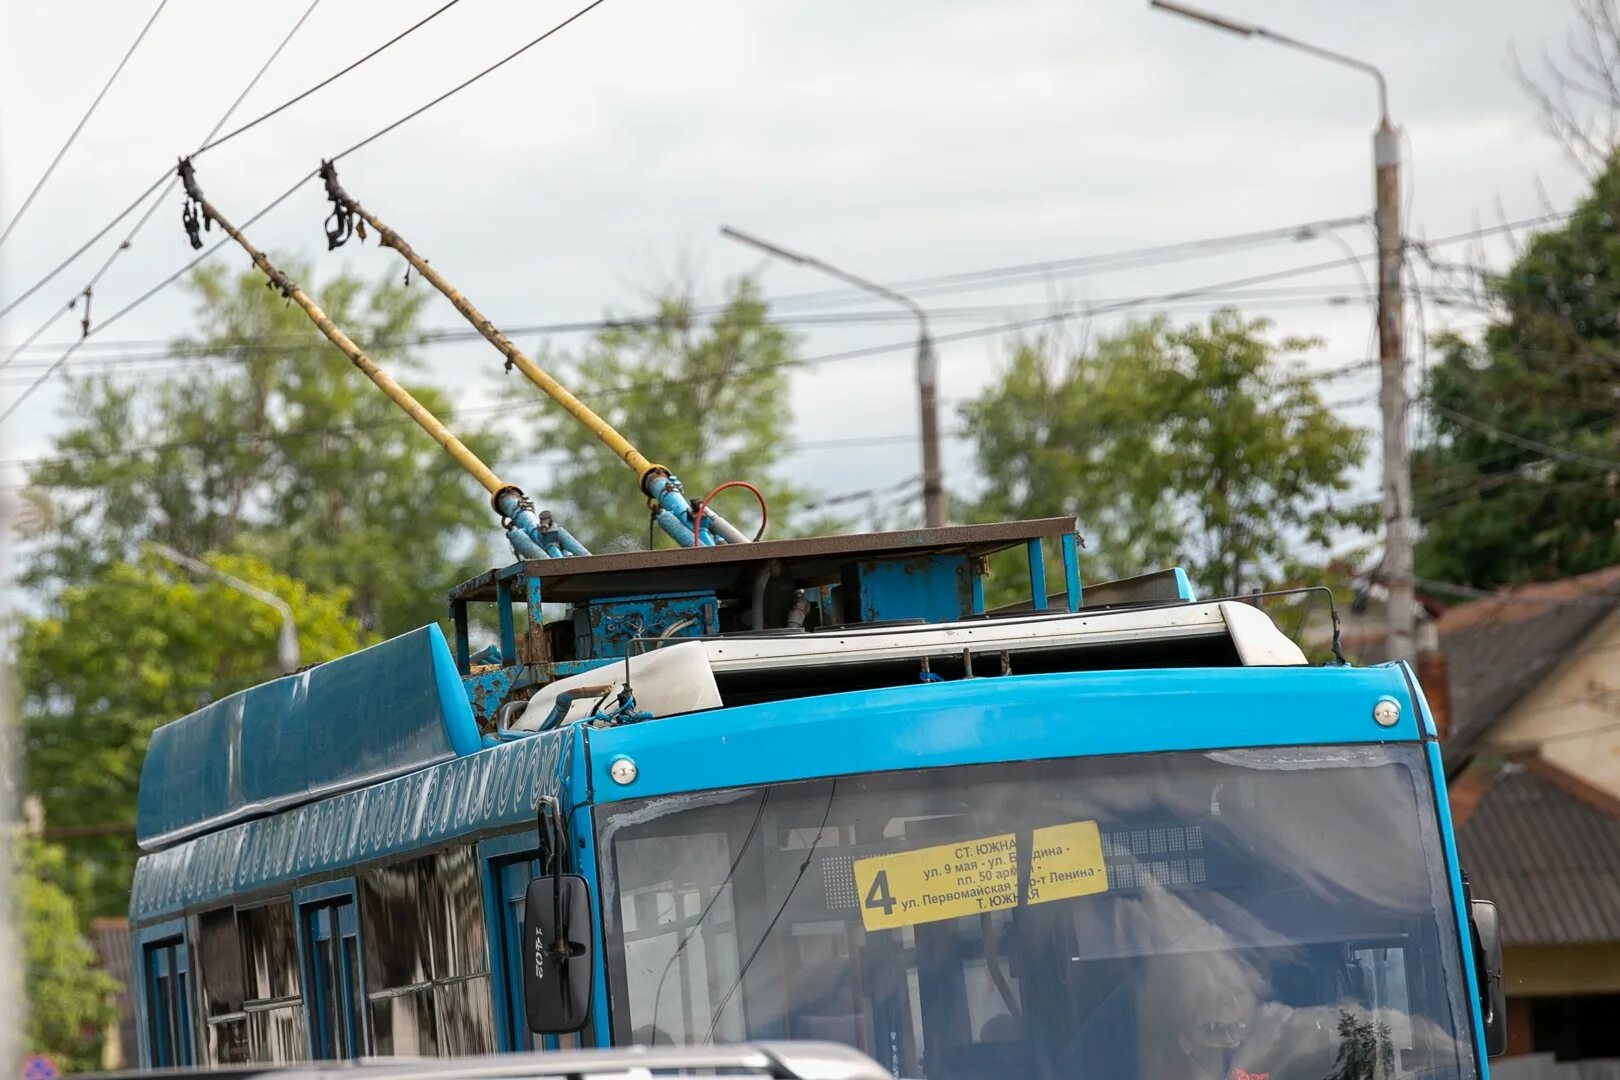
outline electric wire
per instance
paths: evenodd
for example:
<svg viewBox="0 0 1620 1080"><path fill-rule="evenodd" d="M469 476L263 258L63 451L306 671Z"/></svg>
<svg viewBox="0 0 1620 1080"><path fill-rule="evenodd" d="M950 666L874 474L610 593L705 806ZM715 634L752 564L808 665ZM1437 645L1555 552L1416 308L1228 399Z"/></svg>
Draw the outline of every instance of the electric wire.
<svg viewBox="0 0 1620 1080"><path fill-rule="evenodd" d="M133 242L178 183L178 175L171 175L167 185L137 221L121 243L111 252L68 308L82 298L87 307L81 340L89 335L90 327L88 308L95 287L120 256L132 246ZM225 125L320 4L321 0L313 0L216 123L204 140L205 143ZM64 309L58 309L57 313L29 338L30 342L60 317ZM14 350L0 364L0 369L6 367L18 353Z"/></svg>
<svg viewBox="0 0 1620 1080"><path fill-rule="evenodd" d="M25 214L99 106L166 6L169 0L159 0L154 10L102 88L11 219L0 233L0 246L2 246Z"/></svg>
<svg viewBox="0 0 1620 1080"><path fill-rule="evenodd" d="M74 301L59 308L43 323L21 343L9 352L0 362L0 369L5 368L19 355L28 348L34 341L48 330L74 307Z"/></svg>
<svg viewBox="0 0 1620 1080"><path fill-rule="evenodd" d="M370 144L482 79L564 29L602 4L607 0L593 0L567 18L494 63L398 119L328 159L335 162Z"/></svg>
<svg viewBox="0 0 1620 1080"><path fill-rule="evenodd" d="M368 145L475 83L583 17L607 0L593 0L573 14L500 60L356 143L328 160L336 161ZM130 312L193 268L230 240L227 236L218 242L99 325L103 327ZM4 423L26 400L67 363L84 339L75 342L9 405L0 412L0 423ZM300 178L293 186L237 228L244 230L286 200L303 184L318 175L318 168Z"/></svg>
<svg viewBox="0 0 1620 1080"><path fill-rule="evenodd" d="M1315 220L1262 230L1068 258L903 279L884 287L910 295L927 296L984 286L986 282L1022 283L1023 279L1049 277L1058 273L1071 274L1079 271L1131 269L1174 262L1282 240L1299 240L1338 235L1332 229L1366 221L1365 216ZM868 293L854 288L835 288L774 298L773 306L811 306L834 302L878 302Z"/></svg>
<svg viewBox="0 0 1620 1080"><path fill-rule="evenodd" d="M192 156L214 147L280 112L353 70L432 20L459 0L452 1L338 72L222 138L213 138L235 110L235 104ZM155 191L174 176L174 170L166 168L145 191L93 236L42 278L38 280L23 293L0 308L0 319L12 311L75 261L138 207ZM309 15L307 11L294 28L294 33ZM236 104L247 95L245 91Z"/></svg>
<svg viewBox="0 0 1620 1080"><path fill-rule="evenodd" d="M213 137L229 120L283 52L321 3L321 0L312 1L216 123L204 140L204 150ZM135 238L179 182L179 175L173 175L161 194L138 221L124 241L108 257L91 279L86 288L87 292L95 286L122 252L128 249Z"/></svg>
<svg viewBox="0 0 1620 1080"><path fill-rule="evenodd" d="M331 75L250 121L217 138L212 133L190 157L194 158L205 152L227 142L262 123L310 96L362 65L432 21L461 1L449 0L440 7L388 40Z"/></svg>
<svg viewBox="0 0 1620 1080"><path fill-rule="evenodd" d="M1435 404L1435 411L1457 422L1487 433L1518 446L1573 464L1580 464L1604 470L1620 470L1620 460L1598 457L1564 449L1512 432L1445 406Z"/></svg>
<svg viewBox="0 0 1620 1080"><path fill-rule="evenodd" d="M185 275L231 240L226 235L194 258L91 329L91 334L114 323L142 305L152 297ZM0 412L0 425L7 420L47 381L63 367L86 339L82 339L70 346L53 362L15 399ZM289 198L305 183L317 175L317 170L312 170L270 203L242 224L241 229L249 227Z"/></svg>
<svg viewBox="0 0 1620 1080"><path fill-rule="evenodd" d="M147 198L160 188L172 174L172 169L165 169L142 193L88 240L22 293L0 308L0 319L8 314L35 294L87 251L96 243L145 202Z"/></svg>

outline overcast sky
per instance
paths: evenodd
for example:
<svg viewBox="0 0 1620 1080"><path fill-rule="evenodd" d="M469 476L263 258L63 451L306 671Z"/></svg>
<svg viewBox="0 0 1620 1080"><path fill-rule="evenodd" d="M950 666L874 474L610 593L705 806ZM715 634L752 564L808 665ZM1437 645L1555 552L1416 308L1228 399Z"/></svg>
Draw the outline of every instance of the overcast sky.
<svg viewBox="0 0 1620 1080"><path fill-rule="evenodd" d="M1229 36L1150 10L1144 0L1016 0L915 3L612 0L491 77L342 162L346 187L393 224L500 324L537 325L637 311L644 291L690 265L705 299L718 296L727 277L762 267L767 292L782 297L833 285L809 270L771 264L715 234L727 222L883 281L1088 255L1369 213L1375 90L1367 77L1266 43ZM1221 11L1378 63L1388 75L1392 115L1406 133L1411 234L1437 237L1569 206L1583 187L1510 77L1508 45L1532 54L1566 34L1568 6L1519 0L1220 0ZM306 6L173 0L0 256L0 307L74 249L202 137ZM240 222L329 155L409 111L572 12L580 1L466 0L419 33L325 90L197 162L209 198ZM0 221L8 220L153 9L151 0L0 0ZM831 494L899 481L917 470L912 358L905 348L796 373L792 464L810 486ZM1219 251L1195 260L929 298L943 335L1027 316L1041 305L1144 297L1342 257L1342 247L1318 238ZM242 107L240 121L290 97L438 6L443 0L326 0ZM1367 356L1371 311L1350 268L1280 280L1266 296L1237 296L1243 310L1326 340L1309 363L1325 371ZM397 260L372 246L325 252L320 185L311 181L252 230L261 247L310 260L322 271L398 272ZM106 316L191 258L172 196L96 290L95 312ZM62 379L54 379L2 431L0 486L22 479L15 461L45 454L64 423ZM1004 358L1009 338L993 335L942 345L942 393L952 402L979 392ZM75 293L128 225L0 323L2 357ZM489 348L432 348L431 379L486 403L499 358ZM188 299L171 288L103 333L107 341L170 339L188 329ZM911 326L896 321L802 328L804 356L907 341ZM1353 423L1374 424L1374 372L1360 372L1323 387ZM1 406L59 352L35 347L0 374ZM967 449L947 447L947 485L973 487ZM1127 309L1199 319L1211 300ZM510 476L543 499L545 472L535 461ZM1427 328L1477 322L1427 304ZM460 327L455 311L436 298L424 322ZM1339 233L1355 252L1371 250L1370 233L1354 224ZM92 371L110 354L86 348L67 367ZM817 445L860 436L896 436L882 446ZM65 318L43 340L69 342L77 328ZM1124 313L1095 318L1092 333L1115 326ZM886 310L846 302L821 311Z"/></svg>

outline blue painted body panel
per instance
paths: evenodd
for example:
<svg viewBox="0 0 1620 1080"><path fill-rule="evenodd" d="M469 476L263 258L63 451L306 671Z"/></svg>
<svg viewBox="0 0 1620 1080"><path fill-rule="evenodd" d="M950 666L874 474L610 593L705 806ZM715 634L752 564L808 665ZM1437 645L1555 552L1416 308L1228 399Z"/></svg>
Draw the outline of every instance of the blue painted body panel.
<svg viewBox="0 0 1620 1080"><path fill-rule="evenodd" d="M904 619L920 619L930 622L952 622L973 611L972 575L968 556L939 554L920 556L905 560L876 560L859 564L855 585L858 599L855 622L874 623ZM846 619L850 615L846 596Z"/></svg>
<svg viewBox="0 0 1620 1080"><path fill-rule="evenodd" d="M571 784L564 782L582 756L583 729L576 727L507 743L387 781L203 835L178 846L147 855L138 862L132 886L130 916L134 922L213 903L232 895L285 887L289 881L351 870L355 865L490 831L533 822L537 797L554 794L568 807L573 804L572 791L584 791L582 775Z"/></svg>
<svg viewBox="0 0 1620 1080"><path fill-rule="evenodd" d="M334 661L233 694L154 731L144 762L137 806L137 841L148 849L335 792L354 788L478 750L478 729L445 640L437 626L428 626Z"/></svg>
<svg viewBox="0 0 1620 1080"><path fill-rule="evenodd" d="M215 901L467 836L531 823L538 796L555 795L567 809L631 798L836 775L1054 757L1234 747L1401 741L1419 739L1418 714L1398 665L1369 668L1215 669L1061 673L920 684L739 707L599 729L579 725L505 743L389 780L204 835L139 861L132 893L131 918L139 922ZM1401 719L1390 729L1371 720L1372 703L1388 695L1403 705ZM636 761L639 776L629 786L613 782L607 768L621 754ZM583 825L575 837L591 842Z"/></svg>
<svg viewBox="0 0 1620 1080"><path fill-rule="evenodd" d="M679 593L616 597L609 600L576 604L573 611L575 651L582 660L621 658L632 650L632 642L638 639L661 636L679 624L688 624L672 633L672 637L691 637L719 633L718 601L713 590Z"/></svg>
<svg viewBox="0 0 1620 1080"><path fill-rule="evenodd" d="M1196 602L1196 596L1190 579L1183 568L1175 566L1174 571L1177 593L1181 599L1191 602Z"/></svg>
<svg viewBox="0 0 1620 1080"><path fill-rule="evenodd" d="M345 887L357 866L455 842L479 841L486 906L500 897L490 860L533 847L536 799L556 796L570 824L568 870L584 875L591 893L595 956L604 957L601 862L589 807L625 799L839 775L1057 757L1245 747L1418 741L1431 729L1425 706L1398 664L1370 668L1243 668L1078 672L973 679L885 688L710 711L610 728L580 725L516 740L257 820L241 822L141 859L130 902L137 956L143 943L185 927L176 917L258 893ZM1429 754L1469 986L1473 971L1438 754L1430 741ZM605 1045L610 1039L608 991L600 958L594 974L592 1038ZM1383 729L1371 719L1374 702L1387 697L1401 705L1395 726ZM607 768L621 754L637 762L637 779L627 786L613 782ZM490 942L496 942L497 908L486 909ZM496 1011L510 1011L516 1003L501 998Z"/></svg>
<svg viewBox="0 0 1620 1080"><path fill-rule="evenodd" d="M920 684L739 707L588 732L596 802L787 780L988 762L1175 750L1416 740L1420 733L1402 669L1391 665L1371 668L1249 668L1083 672L1003 677ZM1402 703L1401 719L1390 729L1372 721L1372 704L1386 695ZM628 786L613 782L607 768L621 754L636 761L639 776Z"/></svg>

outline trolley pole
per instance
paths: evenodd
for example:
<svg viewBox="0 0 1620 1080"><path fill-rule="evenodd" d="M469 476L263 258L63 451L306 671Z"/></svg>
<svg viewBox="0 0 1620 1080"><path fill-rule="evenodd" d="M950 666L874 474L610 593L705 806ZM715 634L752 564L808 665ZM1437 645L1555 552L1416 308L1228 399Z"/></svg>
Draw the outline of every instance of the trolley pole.
<svg viewBox="0 0 1620 1080"><path fill-rule="evenodd" d="M275 265L205 198L196 180L190 159L181 159L177 171L187 194L181 217L194 250L203 246L200 233L216 224L246 252L271 285L304 311L318 330L348 358L350 362L424 430L491 495L491 506L501 517L510 545L519 558L533 559L553 557L546 544L553 529L537 515L530 499L517 487L504 482L421 403L359 348L302 289Z"/></svg>
<svg viewBox="0 0 1620 1080"><path fill-rule="evenodd" d="M1407 424L1402 276L1405 246L1400 215L1400 136L1388 117L1386 80L1380 70L1372 64L1254 25L1170 0L1149 0L1152 7L1238 36L1261 38L1360 71L1376 79L1380 119L1374 134L1375 191L1378 276L1378 313L1383 510L1386 543L1382 575L1387 588L1387 658L1412 662L1416 657L1411 480Z"/></svg>

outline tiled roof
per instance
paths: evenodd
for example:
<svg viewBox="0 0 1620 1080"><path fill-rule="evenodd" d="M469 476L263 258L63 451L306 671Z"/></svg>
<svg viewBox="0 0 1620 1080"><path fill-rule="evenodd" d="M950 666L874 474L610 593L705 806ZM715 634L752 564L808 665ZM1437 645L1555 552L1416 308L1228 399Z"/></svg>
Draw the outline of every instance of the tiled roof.
<svg viewBox="0 0 1620 1080"><path fill-rule="evenodd" d="M91 941L93 949L104 971L119 983L120 990L118 994L120 1046L126 1062L133 1062L136 1046L136 1037L132 977L132 956L129 929L125 918L96 918L91 921Z"/></svg>
<svg viewBox="0 0 1620 1080"><path fill-rule="evenodd" d="M1438 619L1438 628L1449 671L1452 733L1446 750L1456 759L1561 661L1569 651L1620 605L1620 565L1558 581L1509 587L1490 597L1449 609Z"/></svg>
<svg viewBox="0 0 1620 1080"><path fill-rule="evenodd" d="M1476 897L1496 902L1505 945L1620 943L1620 814L1566 789L1549 766L1508 764L1456 832L1459 857Z"/></svg>

